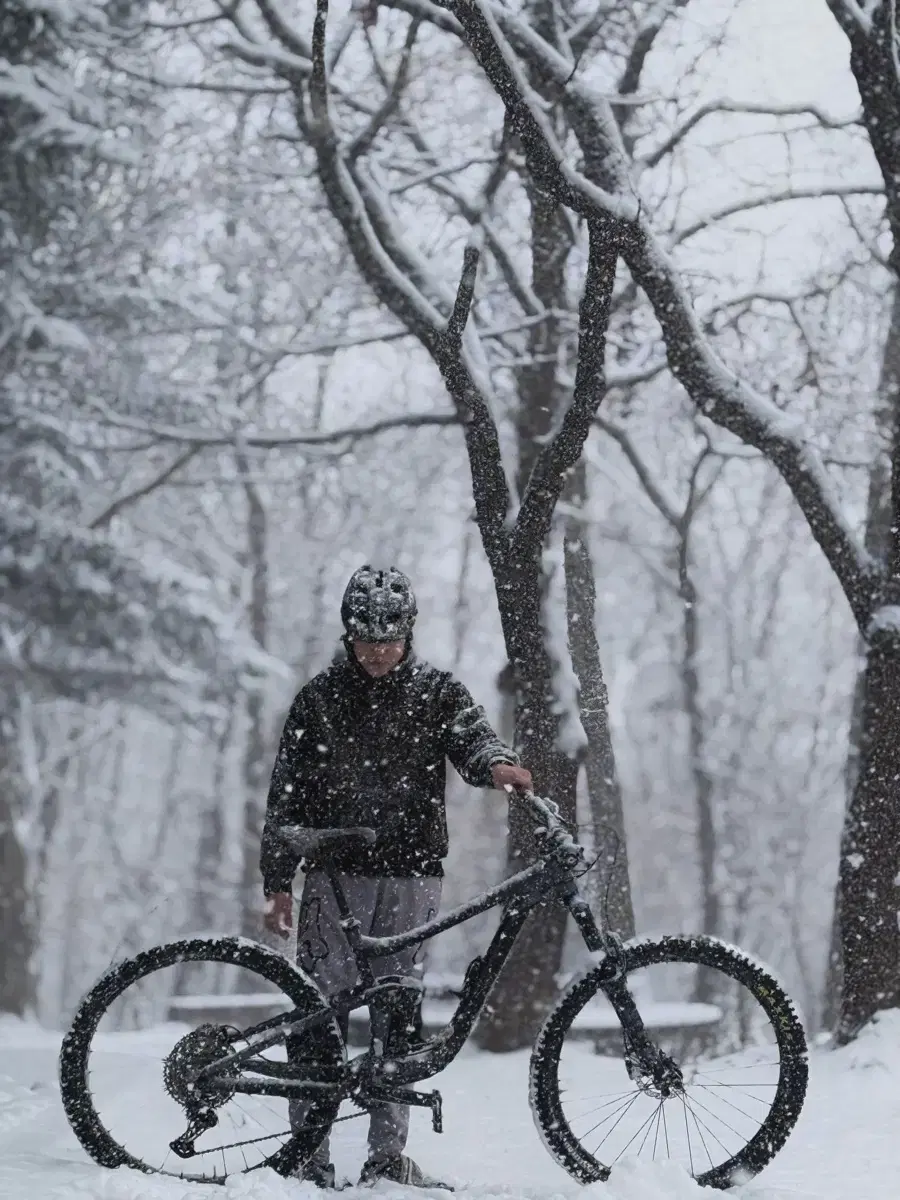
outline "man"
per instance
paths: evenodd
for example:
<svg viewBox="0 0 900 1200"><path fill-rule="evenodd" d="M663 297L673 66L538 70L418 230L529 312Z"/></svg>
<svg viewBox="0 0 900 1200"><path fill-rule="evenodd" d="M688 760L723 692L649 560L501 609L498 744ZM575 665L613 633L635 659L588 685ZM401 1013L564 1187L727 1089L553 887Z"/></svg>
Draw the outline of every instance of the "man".
<svg viewBox="0 0 900 1200"><path fill-rule="evenodd" d="M409 579L394 567L382 571L367 565L355 571L345 590L341 611L347 657L316 676L297 694L285 724L270 787L260 858L269 928L287 938L291 926L292 882L300 857L277 836L278 825L291 824L315 828L370 826L379 834L374 846L341 848L332 856L348 901L366 936L388 936L418 926L436 914L440 900L443 859L448 849L444 792L446 757L469 785L486 788L531 787L531 775L492 730L484 712L461 683L412 655L412 632L418 608ZM341 928L332 888L314 860L304 860L305 880L298 924L298 962L328 995L353 987L358 972ZM368 1156L359 1183L373 1183L380 1178L418 1186L435 1186L404 1152L410 1113L404 1105L383 1105L371 1109ZM373 962L374 975L421 976L420 948ZM370 1015L385 1025L389 1045L404 1036L415 1014L396 1000L388 1013ZM335 1186L327 1137L303 1176L321 1186ZM303 1103L295 1102L290 1117L295 1124L303 1122Z"/></svg>

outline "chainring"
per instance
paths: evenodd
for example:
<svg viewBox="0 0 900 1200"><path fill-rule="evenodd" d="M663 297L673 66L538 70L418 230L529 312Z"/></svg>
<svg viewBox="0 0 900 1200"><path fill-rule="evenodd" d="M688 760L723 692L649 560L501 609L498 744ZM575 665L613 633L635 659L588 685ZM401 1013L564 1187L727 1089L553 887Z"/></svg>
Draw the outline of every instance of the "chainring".
<svg viewBox="0 0 900 1200"><path fill-rule="evenodd" d="M225 1084L214 1078L196 1079L197 1072L233 1052L234 1031L225 1026L206 1024L199 1026L180 1039L164 1061L163 1079L166 1092L183 1107L192 1109L201 1106L221 1107L236 1093L233 1085Z"/></svg>

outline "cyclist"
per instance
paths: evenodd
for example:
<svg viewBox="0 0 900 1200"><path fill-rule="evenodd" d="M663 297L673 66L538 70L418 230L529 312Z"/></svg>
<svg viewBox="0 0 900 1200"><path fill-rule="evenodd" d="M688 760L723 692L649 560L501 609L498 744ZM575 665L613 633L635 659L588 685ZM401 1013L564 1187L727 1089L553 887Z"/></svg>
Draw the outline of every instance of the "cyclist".
<svg viewBox="0 0 900 1200"><path fill-rule="evenodd" d="M346 655L310 681L295 698L284 727L269 790L260 857L268 928L287 938L292 924L292 883L300 858L276 834L282 823L318 828L369 826L379 835L373 846L339 848L332 856L349 904L365 935L390 936L424 923L436 914L441 897L442 861L448 849L444 791L446 757L469 785L485 788L532 787L531 776L513 751L501 742L463 684L414 656L411 639L418 608L409 578L396 568L377 569L367 564L354 572L346 588L341 607ZM332 888L313 857L303 860L305 879L298 920L297 961L329 996L351 987L358 972L340 925ZM404 1152L409 1128L409 1107L387 1104L371 1108L367 1159L359 1183L373 1183L381 1178L416 1186L436 1186ZM380 1021L390 1050L401 1050L414 1026L419 992L406 988L404 1001L395 998L384 1013L371 1012L373 1027ZM374 974L421 977L420 948L373 961ZM336 1186L327 1137L304 1169L304 1178L324 1187ZM292 1123L303 1123L305 1107L301 1100L291 1104Z"/></svg>

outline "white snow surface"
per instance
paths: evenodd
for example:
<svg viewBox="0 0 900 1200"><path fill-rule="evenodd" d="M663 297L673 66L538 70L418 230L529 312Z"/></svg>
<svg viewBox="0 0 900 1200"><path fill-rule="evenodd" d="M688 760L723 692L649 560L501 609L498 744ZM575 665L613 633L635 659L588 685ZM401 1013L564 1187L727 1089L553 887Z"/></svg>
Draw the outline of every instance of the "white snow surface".
<svg viewBox="0 0 900 1200"><path fill-rule="evenodd" d="M541 1144L527 1104L527 1051L497 1057L467 1050L437 1081L445 1100L445 1134L434 1136L425 1114L415 1111L409 1151L430 1171L456 1184L458 1200L569 1200L708 1200L713 1193L698 1187L680 1165L623 1161L607 1184L581 1188L556 1166ZM900 1192L900 1010L884 1014L852 1045L835 1051L823 1046L812 1051L809 1095L800 1122L784 1150L760 1176L729 1193L742 1200L896 1200ZM59 1100L55 1069L60 1037L24 1022L0 1020L0 1197L4 1200L301 1200L321 1200L316 1188L266 1172L234 1177L221 1189L126 1170L108 1171L90 1162L69 1130ZM94 1068L115 1085L121 1106L137 1106L149 1126L156 1119L155 1095L134 1092L141 1061L174 1033L169 1029L104 1037ZM364 1154L364 1121L350 1121L334 1139L338 1171L355 1177ZM352 1188L342 1193L348 1200L414 1200L417 1190L383 1183L374 1190ZM433 1200L446 1192L425 1192Z"/></svg>

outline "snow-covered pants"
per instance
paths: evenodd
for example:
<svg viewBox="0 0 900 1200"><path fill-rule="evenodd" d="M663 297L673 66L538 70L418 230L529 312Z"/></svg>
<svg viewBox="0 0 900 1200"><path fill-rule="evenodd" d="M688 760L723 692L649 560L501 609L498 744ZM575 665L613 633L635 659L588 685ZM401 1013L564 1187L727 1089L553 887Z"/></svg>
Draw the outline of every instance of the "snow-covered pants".
<svg viewBox="0 0 900 1200"><path fill-rule="evenodd" d="M334 893L326 873L314 869L306 876L298 920L297 964L310 975L327 996L352 988L359 980L356 964L342 929ZM395 877L371 878L340 873L338 877L351 912L360 922L363 936L383 937L407 931L434 918L439 910L442 879L433 877L407 878ZM386 1104L371 1108L368 1144L370 1159L385 1159L403 1152L409 1132L409 1108L402 1105ZM400 953L370 960L375 978L393 975L422 978L424 943ZM303 1124L308 1105L303 1101L295 1101L290 1104L292 1128ZM331 1156L327 1137L316 1152L316 1159L326 1163ZM387 1037L395 1032L397 1019L405 1024L409 1015L396 1012ZM369 1013L374 1027L384 1021L384 1014Z"/></svg>

